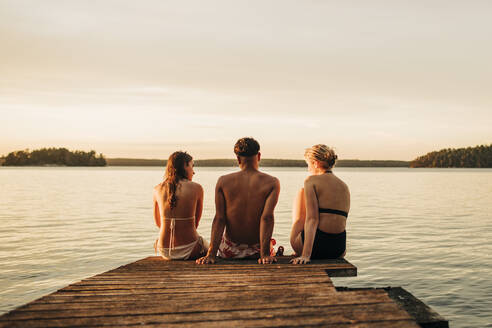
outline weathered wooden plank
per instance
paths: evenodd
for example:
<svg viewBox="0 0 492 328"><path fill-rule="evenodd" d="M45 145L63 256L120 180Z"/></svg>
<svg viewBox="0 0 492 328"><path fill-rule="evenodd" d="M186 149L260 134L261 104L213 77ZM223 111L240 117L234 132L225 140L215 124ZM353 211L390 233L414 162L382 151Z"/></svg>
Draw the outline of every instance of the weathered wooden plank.
<svg viewBox="0 0 492 328"><path fill-rule="evenodd" d="M206 298L206 300L195 298L178 299L174 298L167 300L151 299L122 302L68 303L61 304L35 302L25 306L3 317L0 321L15 318L52 318L76 316L99 315L106 313L125 315L159 313L180 313L206 311L226 311L246 309L260 309L283 308L289 309L293 307L314 305L323 306L386 303L391 302L386 293L343 293L335 296L330 294L319 297L298 297L298 295L271 299L266 293L264 298L253 295L246 297L234 297L230 295L219 298ZM73 309L80 311L74 313Z"/></svg>
<svg viewBox="0 0 492 328"><path fill-rule="evenodd" d="M206 311L183 313L166 313L139 315L114 315L92 316L88 315L84 317L71 317L52 319L35 319L17 320L13 322L23 324L30 327L63 327L71 325L80 326L105 326L129 324L145 324L150 323L157 324L180 323L231 320L240 320L245 321L263 319L270 325L273 319L284 323L294 318L308 320L314 317L323 318L325 323L349 323L386 320L411 320L410 316L393 302L387 303L323 306L304 306L291 308L287 311L283 308L279 309L259 310L210 311ZM0 327L4 323L0 321Z"/></svg>
<svg viewBox="0 0 492 328"><path fill-rule="evenodd" d="M163 294L186 293L209 293L224 292L233 294L248 291L260 290L267 288L270 290L286 290L286 286L294 286L290 288L301 289L317 289L322 288L331 289L335 292L333 284L330 282L322 282L320 283L312 283L283 285L269 285L266 288L264 285L252 284L237 285L233 286L211 285L205 288L199 287L192 285L187 288L183 287L175 288L167 288L163 286L159 288L142 288L138 287L120 288L113 288L102 290L87 288L79 288L75 287L72 290L68 289L62 289L57 292L57 295L62 296L71 296L78 295L82 296L87 295L129 295L152 294ZM69 288L73 287L65 287Z"/></svg>
<svg viewBox="0 0 492 328"><path fill-rule="evenodd" d="M230 311L253 310L264 311L272 309L276 310L281 309L288 312L292 312L292 309L300 306L310 306L315 303L318 306L334 306L332 301L326 299L307 302L301 302L297 299L289 299L278 302L255 302L252 300L244 300L238 304L229 304L229 300L222 300L219 302L211 302L207 301L205 305L198 302L184 302L178 305L169 306L163 303L155 304L132 304L109 306L104 304L98 307L86 308L75 307L71 308L66 307L50 310L17 311L8 315L0 321L36 319L75 318L105 316L109 314L113 316L157 315L168 314L172 315L201 312L219 312ZM388 302L388 300L378 299L358 299L337 302L336 306L369 305Z"/></svg>
<svg viewBox="0 0 492 328"><path fill-rule="evenodd" d="M450 323L446 320L435 311L403 288L399 287L371 288L357 288L337 287L336 289L341 292L357 292L372 291L376 290L385 291L392 300L411 315L420 326L424 328L448 328Z"/></svg>
<svg viewBox="0 0 492 328"><path fill-rule="evenodd" d="M150 278L148 277L144 279L143 277L136 278L132 277L126 278L89 279L85 279L75 283L72 285L98 285L121 284L163 284L186 283L188 284L211 280L215 281L216 283L242 281L251 283L262 282L276 282L283 283L294 282L324 279L326 282L329 277L324 273L318 273L305 276L283 276L263 275L259 276L255 275L215 276L208 275L206 276L192 276L186 275Z"/></svg>
<svg viewBox="0 0 492 328"><path fill-rule="evenodd" d="M272 266L268 268L248 267L242 268L238 266L231 268L223 268L216 264L217 270L212 266L205 267L187 268L168 270L165 268L154 267L156 268L147 267L139 268L124 268L114 271L108 272L111 274L120 274L125 273L140 274L142 275L146 274L169 273L178 273L183 271L192 269L199 273L216 272L220 274L252 273L256 272L260 273L281 271L286 273L290 272L295 273L299 272L303 273L314 272L319 272L319 270L347 270L347 267L343 266L332 266L328 268L301 267L299 270L294 267L284 268L276 266Z"/></svg>
<svg viewBox="0 0 492 328"><path fill-rule="evenodd" d="M124 274L118 275L109 275L103 278L112 278L116 277L152 279L161 278L170 276L181 276L180 272L165 272L156 270L158 271L135 272L125 275ZM272 276L276 275L298 277L302 278L303 277L323 273L326 275L326 272L321 271L305 271L301 273L285 271L279 271L274 270L267 272L257 272L258 276L263 276L268 275ZM226 279L233 279L238 275L232 272L222 273L218 272L217 279L221 278ZM214 275L214 271L205 272L201 271L198 276L205 277ZM255 271L243 271L244 274L248 274L251 276L256 276Z"/></svg>
<svg viewBox="0 0 492 328"><path fill-rule="evenodd" d="M128 284L97 284L71 285L59 290L60 292L79 291L96 291L117 290L164 289L168 290L188 288L191 283L193 284L193 288L215 288L219 284L223 287L251 287L253 283L251 282L229 282L231 281L223 282L209 281L211 282L203 282L197 283L193 282L165 283ZM286 288L292 288L296 286L301 286L307 284L321 284L333 286L332 282L321 279L312 279L306 282L299 281L275 282L277 281L267 282L258 281L253 284L258 287L273 288L281 287Z"/></svg>
<svg viewBox="0 0 492 328"><path fill-rule="evenodd" d="M206 265L189 264L191 265L184 267L176 267L174 268L169 266L157 267L146 267L134 268L137 269L144 270L147 268L150 270L158 270L164 272L185 272L192 273L212 271L219 273L228 272L232 273L261 272L279 271L304 272L319 272L324 269L331 268L335 268L344 269L349 267L342 265L338 265L324 266L319 268L307 265L305 266L283 265L253 265L248 267L232 266L226 267L220 264ZM123 268L114 269L103 274L96 275L93 277L115 274L126 273L130 273L134 271L131 267L121 267Z"/></svg>
<svg viewBox="0 0 492 328"><path fill-rule="evenodd" d="M223 261L217 264L211 265L198 265L191 261L164 261L162 258L154 256L140 260L129 265L125 265L110 271L109 273L134 272L139 272L143 271L147 272L158 271L180 271L184 268L194 268L194 270L204 271L208 270L221 271L226 270L230 272L240 270L240 271L247 270L291 270L295 272L302 271L309 271L319 269L324 269L330 274L337 274L337 276L342 276L345 274L349 276L356 275L356 267L343 259L327 260L317 260L308 265L298 266L289 264L291 257L282 257L278 258L278 263L267 265L258 265L255 260Z"/></svg>
<svg viewBox="0 0 492 328"><path fill-rule="evenodd" d="M318 274L301 277L281 276L282 277L272 275L258 276L251 275L247 276L216 277L212 275L202 276L197 276L192 278L179 276L173 276L164 278L148 279L127 279L83 280L70 285L71 287L78 286L90 287L95 286L126 285L144 285L175 286L188 285L191 283L195 285L224 284L248 284L252 283L259 284L271 284L275 285L282 284L297 284L305 282L331 282L331 279L325 274Z"/></svg>
<svg viewBox="0 0 492 328"><path fill-rule="evenodd" d="M149 294L127 295L80 295L78 294L68 295L56 292L41 298L33 302L46 303L86 302L95 302L93 301L103 302L133 300L148 299L174 299L189 298L193 296L200 298L205 298L223 297L229 295L235 295L227 292L220 292L210 293L206 290L202 290L199 292L190 292L186 290L182 290L174 293L159 293ZM316 286L314 287L298 289L294 291L291 289L266 289L248 290L243 292L237 297L248 297L253 296L264 297L269 296L273 299L289 295L298 295L299 297L312 296L324 296L337 292L330 288L329 290Z"/></svg>
<svg viewBox="0 0 492 328"><path fill-rule="evenodd" d="M422 328L448 328L450 323L446 320L435 311L401 287L391 287L384 289L393 300L410 314Z"/></svg>
<svg viewBox="0 0 492 328"><path fill-rule="evenodd" d="M173 328L177 327L184 328L201 328L212 327L216 328L243 327L247 328L270 327L313 327L336 328L422 328L412 320L400 320L361 322L350 323L346 322L340 323L326 323L323 318L311 318L307 319L303 318L299 318L299 320L291 320L287 322L281 321L277 319L267 320L262 319L245 321L239 320L216 321L198 322L190 323L166 324L166 328ZM159 327L159 324L138 324L134 325L125 325L125 327L133 327L137 326L142 328ZM119 328L123 326L115 326Z"/></svg>
<svg viewBox="0 0 492 328"><path fill-rule="evenodd" d="M352 266L341 264L321 265L317 266L308 264L304 265L278 264L268 264L264 265L254 264L241 266L237 265L216 264L210 265L199 265L187 262L182 266L172 266L163 264L161 265L140 265L120 267L109 272L124 272L125 270L136 271L140 270L145 271L161 270L162 271L180 271L184 268L187 269L192 268L196 270L207 271L207 270L222 271L266 270L276 270L274 269L297 271L306 271L335 268L346 269L352 268Z"/></svg>

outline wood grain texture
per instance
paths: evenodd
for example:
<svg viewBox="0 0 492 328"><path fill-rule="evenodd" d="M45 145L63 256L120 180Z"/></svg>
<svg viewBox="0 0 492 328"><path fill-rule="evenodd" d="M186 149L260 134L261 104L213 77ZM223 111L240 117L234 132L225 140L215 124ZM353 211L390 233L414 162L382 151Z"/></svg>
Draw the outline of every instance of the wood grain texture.
<svg viewBox="0 0 492 328"><path fill-rule="evenodd" d="M0 327L99 327L103 326L178 327L233 327L308 326L343 327L418 327L409 314L398 306L383 290L368 290L348 292L337 292L328 274L352 276L356 274L356 268L344 260L315 261L311 264L302 266L289 264L290 257L282 257L276 264L260 265L253 261L223 261L213 265L200 266L191 261L172 262L156 257L149 257L80 281L18 308L0 317Z"/></svg>

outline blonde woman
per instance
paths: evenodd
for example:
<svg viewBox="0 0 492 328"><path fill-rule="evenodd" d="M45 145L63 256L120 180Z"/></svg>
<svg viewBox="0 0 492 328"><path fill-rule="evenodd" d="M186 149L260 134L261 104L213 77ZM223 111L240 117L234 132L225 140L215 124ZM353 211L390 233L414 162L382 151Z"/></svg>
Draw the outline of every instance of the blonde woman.
<svg viewBox="0 0 492 328"><path fill-rule="evenodd" d="M312 259L323 259L340 258L345 255L346 247L346 222L350 206L350 193L346 184L332 172L337 156L332 148L322 144L318 144L306 149L304 157L311 175L305 179L304 186L298 193L294 203L293 214L293 223L290 240L292 247L298 256L291 261L295 264L307 264Z"/></svg>

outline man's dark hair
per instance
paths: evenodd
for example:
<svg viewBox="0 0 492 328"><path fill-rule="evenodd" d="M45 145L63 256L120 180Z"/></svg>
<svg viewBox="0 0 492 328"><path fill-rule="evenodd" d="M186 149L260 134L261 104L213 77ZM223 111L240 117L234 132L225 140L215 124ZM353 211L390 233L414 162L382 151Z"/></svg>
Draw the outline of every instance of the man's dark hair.
<svg viewBox="0 0 492 328"><path fill-rule="evenodd" d="M258 154L260 147L259 143L254 139L250 137L246 137L239 139L236 143L234 147L234 153L238 156L249 157Z"/></svg>

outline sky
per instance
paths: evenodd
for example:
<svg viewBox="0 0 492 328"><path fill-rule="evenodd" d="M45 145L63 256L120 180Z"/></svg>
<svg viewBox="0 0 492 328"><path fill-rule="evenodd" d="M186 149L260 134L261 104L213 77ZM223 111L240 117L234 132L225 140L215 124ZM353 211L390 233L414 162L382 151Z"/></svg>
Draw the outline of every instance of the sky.
<svg viewBox="0 0 492 328"><path fill-rule="evenodd" d="M492 143L492 1L314 1L185 1L144 1L0 0L0 155L26 148L57 147L102 152L106 157L167 158L174 150L188 150L196 159L233 158L233 145L238 138L251 135L260 142L263 157L301 159L305 148L320 142L334 147L340 159L382 159L409 160L434 150Z"/></svg>

